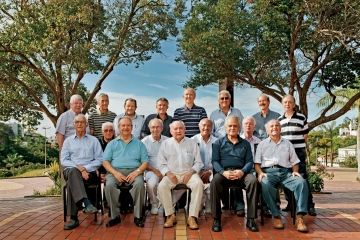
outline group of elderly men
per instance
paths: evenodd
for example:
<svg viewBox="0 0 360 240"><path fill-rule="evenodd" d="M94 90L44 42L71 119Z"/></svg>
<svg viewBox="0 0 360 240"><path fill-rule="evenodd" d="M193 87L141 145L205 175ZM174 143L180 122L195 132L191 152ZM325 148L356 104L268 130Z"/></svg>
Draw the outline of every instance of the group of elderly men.
<svg viewBox="0 0 360 240"><path fill-rule="evenodd" d="M307 179L304 147L308 130L305 116L295 111L295 99L287 94L282 101L285 112L283 116L269 110L270 98L263 94L259 96L258 103L261 111L253 116L243 117L240 110L230 106L231 96L228 91L221 91L218 96L219 109L213 111L208 119L205 109L194 104L196 92L189 87L183 94L185 105L175 110L173 118L166 113L169 105L167 98L159 98L156 102L157 113L150 115L145 119L136 113L136 100L131 98L125 100L124 107L125 113L118 115L108 110L109 100L107 94L100 94L97 99L99 110L89 116L89 122L82 113L82 97L74 94L70 100L70 109L58 118L56 133L61 153L61 163L64 168L64 177L67 182L68 196L68 214L70 219L63 229L75 229L79 224L77 214L78 208L84 207L84 212L88 214L98 211L88 198L86 185L96 182L101 177L104 183L106 178L105 195L110 207L111 219L105 226L110 227L121 222L119 207L119 193L122 185L131 187L130 193L133 199L134 211L134 224L143 228L142 210L144 206L145 196L144 177L151 205L151 214L157 214L161 202L166 216L164 227L173 227L176 222L174 211L174 202L185 192L181 190L171 191L179 184L184 184L192 190L187 223L190 229L198 229L197 218L205 203L205 211L211 213L214 220L212 230L216 232L222 231L221 220L221 200L226 206L230 186L237 186L234 190L235 206L238 216L245 216L245 205L242 194L242 189L246 191L247 209L247 228L251 231L259 231L256 223L258 199L260 183L262 196L267 206L267 215L273 218L273 227L279 229L284 228L279 211L277 188L279 184L294 192L296 203L296 226L298 231L304 232L308 231L303 219L305 214L316 215ZM290 210L288 205L284 211Z"/></svg>

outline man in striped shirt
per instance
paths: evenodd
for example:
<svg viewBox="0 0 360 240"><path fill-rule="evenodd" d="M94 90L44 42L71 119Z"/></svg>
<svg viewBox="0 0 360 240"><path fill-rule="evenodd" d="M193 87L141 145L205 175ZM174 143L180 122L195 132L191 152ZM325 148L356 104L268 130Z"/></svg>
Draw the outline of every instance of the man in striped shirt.
<svg viewBox="0 0 360 240"><path fill-rule="evenodd" d="M295 104L295 98L290 95L285 95L282 100L282 105L284 109L285 113L277 119L281 125L281 136L287 139L292 143L295 150L296 154L300 161L299 164L299 172L306 181L307 182L309 194L308 195L308 211L309 215L314 216L317 214L314 207L313 197L310 190L310 186L308 180L308 175L306 171L306 142L308 135L309 130L308 127L306 116L294 110ZM291 210L289 204L283 211L287 211Z"/></svg>
<svg viewBox="0 0 360 240"><path fill-rule="evenodd" d="M185 124L186 129L185 136L189 138L190 138L199 133L200 133L199 126L200 120L204 118L207 118L207 114L204 108L196 105L194 103L195 97L196 99L196 94L195 90L191 88L187 88L184 92L183 94L183 98L185 102L184 106L175 110L172 120L172 122L177 121L183 121Z"/></svg>
<svg viewBox="0 0 360 240"><path fill-rule="evenodd" d="M99 110L98 108L95 113L90 114L88 119L90 130L90 134L96 137L97 138L102 138L102 124L106 122L113 122L116 116L116 114L108 109L109 102L109 98L107 94L103 93L100 93L97 97L97 105L99 106Z"/></svg>

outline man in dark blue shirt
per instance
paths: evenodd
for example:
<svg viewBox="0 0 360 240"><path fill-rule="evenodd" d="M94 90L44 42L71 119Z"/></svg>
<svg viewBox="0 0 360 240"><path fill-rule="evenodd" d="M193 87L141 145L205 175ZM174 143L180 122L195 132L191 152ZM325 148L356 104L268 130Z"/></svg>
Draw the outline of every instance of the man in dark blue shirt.
<svg viewBox="0 0 360 240"><path fill-rule="evenodd" d="M220 196L222 195L223 189L227 189L231 185L235 185L246 190L248 203L247 220L246 226L248 227L250 231L258 231L255 221L258 195L258 181L250 172L253 168L253 157L250 144L249 142L241 138L238 134L241 125L239 117L235 116L228 116L225 120L226 136L218 139L213 145L212 160L213 167L216 172L210 186L210 192L212 215L214 219L212 229L214 232L218 232L222 231L221 226L221 213Z"/></svg>

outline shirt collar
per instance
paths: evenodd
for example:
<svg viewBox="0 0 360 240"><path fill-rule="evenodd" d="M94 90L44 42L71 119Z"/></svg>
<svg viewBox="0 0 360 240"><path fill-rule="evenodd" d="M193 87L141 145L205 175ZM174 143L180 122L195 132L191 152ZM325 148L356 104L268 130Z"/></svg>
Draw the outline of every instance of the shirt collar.
<svg viewBox="0 0 360 240"><path fill-rule="evenodd" d="M72 139L79 138L76 133L72 136L71 135ZM82 137L88 137L88 134L86 132L85 135Z"/></svg>
<svg viewBox="0 0 360 240"><path fill-rule="evenodd" d="M184 110L189 110L189 111L195 108L196 107L195 102L191 108L188 108L186 105L186 103L183 107Z"/></svg>
<svg viewBox="0 0 360 240"><path fill-rule="evenodd" d="M153 142L159 142L157 141L155 140L151 134L150 133L149 137L151 141L151 142L155 143ZM161 143L165 140L162 134L160 140L161 141L158 141Z"/></svg>
<svg viewBox="0 0 360 240"><path fill-rule="evenodd" d="M237 134L238 142L234 143L237 144L242 142L242 138L238 135ZM226 133L225 139L226 137L226 141L227 141L232 144L234 144L228 139L228 135Z"/></svg>
<svg viewBox="0 0 360 240"><path fill-rule="evenodd" d="M229 110L228 115L232 112L233 106L232 108L231 104ZM219 106L218 111L219 113L223 111L221 109Z"/></svg>
<svg viewBox="0 0 360 240"><path fill-rule="evenodd" d="M156 116L156 118L157 118L161 120L161 119L158 113ZM169 119L168 118L168 114L166 112L166 115L165 120ZM185 107L186 107L186 106L185 105Z"/></svg>
<svg viewBox="0 0 360 240"><path fill-rule="evenodd" d="M109 115L111 113L110 110L106 110L108 111L105 113L103 113L99 110L101 109L97 109L96 111L98 115Z"/></svg>
<svg viewBox="0 0 360 240"><path fill-rule="evenodd" d="M117 141L121 141L124 142L121 138L120 134L116 139ZM134 139L133 135L131 135L131 141L130 139L129 143Z"/></svg>

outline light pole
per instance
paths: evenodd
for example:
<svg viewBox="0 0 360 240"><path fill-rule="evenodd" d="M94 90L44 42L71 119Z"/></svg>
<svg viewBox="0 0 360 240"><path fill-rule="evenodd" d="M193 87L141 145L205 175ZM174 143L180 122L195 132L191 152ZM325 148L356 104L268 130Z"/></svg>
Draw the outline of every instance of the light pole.
<svg viewBox="0 0 360 240"><path fill-rule="evenodd" d="M47 156L46 149L46 145L47 141L46 132L47 129L50 129L50 127L45 128L47 127L43 127L41 128L45 129L45 170L46 168L46 160Z"/></svg>

